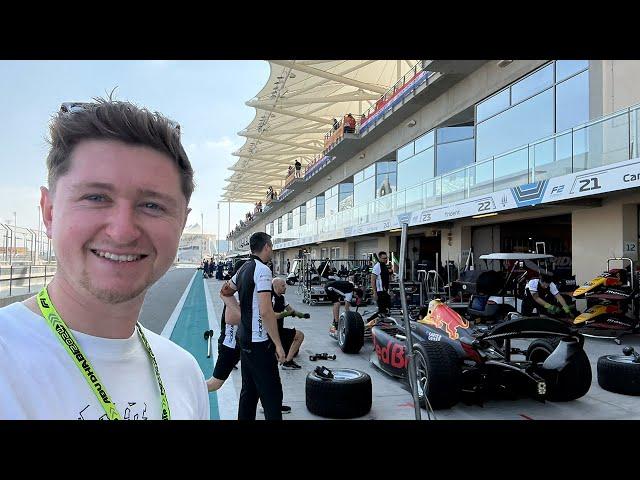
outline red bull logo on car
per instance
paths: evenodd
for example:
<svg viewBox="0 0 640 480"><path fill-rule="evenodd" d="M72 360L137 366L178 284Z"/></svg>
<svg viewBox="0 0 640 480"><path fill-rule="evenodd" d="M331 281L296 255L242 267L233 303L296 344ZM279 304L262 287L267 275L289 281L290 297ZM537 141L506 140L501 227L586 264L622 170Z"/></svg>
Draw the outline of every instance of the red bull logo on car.
<svg viewBox="0 0 640 480"><path fill-rule="evenodd" d="M458 329L460 328L465 329L469 327L469 322L461 317L458 313L439 300L438 299L430 301L428 309L428 315L418 322L431 325L444 331L452 339L458 339L459 337Z"/></svg>

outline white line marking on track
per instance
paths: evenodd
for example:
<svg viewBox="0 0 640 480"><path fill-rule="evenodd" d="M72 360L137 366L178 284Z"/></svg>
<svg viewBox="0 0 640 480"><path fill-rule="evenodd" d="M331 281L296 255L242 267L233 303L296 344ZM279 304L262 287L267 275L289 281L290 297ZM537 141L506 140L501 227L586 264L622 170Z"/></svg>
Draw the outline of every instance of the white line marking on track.
<svg viewBox="0 0 640 480"><path fill-rule="evenodd" d="M196 270L181 297L164 327L160 335L169 339L174 329L187 297L190 290L192 284L195 278L198 273L198 270Z"/></svg>

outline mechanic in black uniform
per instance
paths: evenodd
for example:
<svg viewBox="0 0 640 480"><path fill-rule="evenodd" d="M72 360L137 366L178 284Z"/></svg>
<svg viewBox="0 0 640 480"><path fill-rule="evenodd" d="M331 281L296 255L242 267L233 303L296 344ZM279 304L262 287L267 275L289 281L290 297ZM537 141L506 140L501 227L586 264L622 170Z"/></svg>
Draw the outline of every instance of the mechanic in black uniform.
<svg viewBox="0 0 640 480"><path fill-rule="evenodd" d="M531 316L535 307L539 314L545 309L549 314L556 315L563 311L570 316L571 311L554 282L552 274L541 272L540 276L529 281L525 289L525 297L522 304L522 315L527 316Z"/></svg>
<svg viewBox="0 0 640 480"><path fill-rule="evenodd" d="M272 295L273 309L276 315L280 337L286 356L286 360L282 365L282 369L301 369L302 367L296 363L293 359L300 347L304 339L304 335L302 331L297 330L294 328L284 328L284 319L288 316L295 316L298 318L310 318L310 314L295 311L286 301L284 295L286 291L286 283L284 279L280 278L274 278L272 282Z"/></svg>
<svg viewBox="0 0 640 480"><path fill-rule="evenodd" d="M345 308L345 312L349 311L350 304L355 288L354 284L349 281L341 280L329 281L325 286L325 291L329 300L333 303L333 321L330 330L330 334L335 334L338 326L338 320L340 316L340 305L343 304Z"/></svg>
<svg viewBox="0 0 640 480"><path fill-rule="evenodd" d="M277 362L284 363L285 355L278 332L277 323L271 300L271 290L272 274L267 264L273 255L271 236L263 232L254 232L249 241L252 254L228 283L228 293L238 290L241 315L238 338L241 350L242 374L242 387L239 401L238 420L255 420L257 403L260 398L264 411L266 420L282 420L282 399L283 395Z"/></svg>

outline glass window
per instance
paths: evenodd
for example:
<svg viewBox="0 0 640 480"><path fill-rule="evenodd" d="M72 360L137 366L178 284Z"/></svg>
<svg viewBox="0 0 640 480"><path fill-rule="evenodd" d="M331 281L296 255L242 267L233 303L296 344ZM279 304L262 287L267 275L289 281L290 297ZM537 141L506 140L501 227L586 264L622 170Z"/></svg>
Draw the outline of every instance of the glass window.
<svg viewBox="0 0 640 480"><path fill-rule="evenodd" d="M395 172L396 170L395 165L396 167L396 162L391 162L388 161L384 162L377 162L376 165L376 174L379 175L384 173Z"/></svg>
<svg viewBox="0 0 640 480"><path fill-rule="evenodd" d="M290 230L293 228L293 212L288 212L287 217L287 229Z"/></svg>
<svg viewBox="0 0 640 480"><path fill-rule="evenodd" d="M293 211L293 217L292 228L296 228L300 226L300 211L299 207L296 207Z"/></svg>
<svg viewBox="0 0 640 480"><path fill-rule="evenodd" d="M477 125L476 136L476 161L482 161L496 155L527 144L532 141L545 137L554 133L554 89L550 89L490 119Z"/></svg>
<svg viewBox="0 0 640 480"><path fill-rule="evenodd" d="M397 159L398 161L402 161L414 155L414 142L411 142L397 150Z"/></svg>
<svg viewBox="0 0 640 480"><path fill-rule="evenodd" d="M362 170L354 174L354 183L358 183L364 180L364 170Z"/></svg>
<svg viewBox="0 0 640 480"><path fill-rule="evenodd" d="M462 167L474 163L475 158L474 151L475 147L473 138L466 140L441 144L437 146L436 165L436 177L445 173Z"/></svg>
<svg viewBox="0 0 640 480"><path fill-rule="evenodd" d="M338 206L338 210L341 211L353 207L353 197L354 187L353 183L339 183Z"/></svg>
<svg viewBox="0 0 640 480"><path fill-rule="evenodd" d="M415 152L418 153L434 145L434 130L433 130L415 140Z"/></svg>
<svg viewBox="0 0 640 480"><path fill-rule="evenodd" d="M435 170L434 165L434 146L424 151L397 165L397 189L402 190L409 187L427 180L433 178Z"/></svg>
<svg viewBox="0 0 640 480"><path fill-rule="evenodd" d="M328 216L332 215L338 212L338 195L333 195L335 196L325 197L325 215Z"/></svg>
<svg viewBox="0 0 640 480"><path fill-rule="evenodd" d="M556 90L556 131L561 132L580 124L585 123L589 120L589 79L588 70L557 85Z"/></svg>
<svg viewBox="0 0 640 480"><path fill-rule="evenodd" d="M386 173L377 175L376 180L376 196L379 197L392 193L396 191L397 180L397 176L395 172L390 173Z"/></svg>
<svg viewBox="0 0 640 480"><path fill-rule="evenodd" d="M316 220L316 198L314 197L313 199L309 200L306 204L306 209L305 209L307 217L307 222L310 223Z"/></svg>
<svg viewBox="0 0 640 480"><path fill-rule="evenodd" d="M370 178L375 175L375 167L376 169L375 163L371 165L364 170L364 179L366 179Z"/></svg>
<svg viewBox="0 0 640 480"><path fill-rule="evenodd" d="M374 199L375 197L375 179L376 178L372 177L359 183L354 186L354 205L360 205L365 204Z"/></svg>
<svg viewBox="0 0 640 480"><path fill-rule="evenodd" d="M511 101L512 105L517 103L540 92L545 89L552 86L554 82L553 71L553 62L519 81L511 86Z"/></svg>
<svg viewBox="0 0 640 480"><path fill-rule="evenodd" d="M301 226L306 224L306 205L304 204L299 207L300 211L300 223L299 223Z"/></svg>
<svg viewBox="0 0 640 480"><path fill-rule="evenodd" d="M437 129L437 144L473 138L474 134L474 126L457 126L455 127L446 127Z"/></svg>
<svg viewBox="0 0 640 480"><path fill-rule="evenodd" d="M507 109L510 105L510 100L509 87L476 105L476 121L480 122L493 115Z"/></svg>
<svg viewBox="0 0 640 480"><path fill-rule="evenodd" d="M320 219L325 217L325 197L323 196L319 196L317 197L316 198L316 218Z"/></svg>
<svg viewBox="0 0 640 480"><path fill-rule="evenodd" d="M278 217L277 222L277 232L278 234L282 233L282 217Z"/></svg>
<svg viewBox="0 0 640 480"><path fill-rule="evenodd" d="M588 68L589 64L589 60L556 60L556 82L559 82L580 71Z"/></svg>

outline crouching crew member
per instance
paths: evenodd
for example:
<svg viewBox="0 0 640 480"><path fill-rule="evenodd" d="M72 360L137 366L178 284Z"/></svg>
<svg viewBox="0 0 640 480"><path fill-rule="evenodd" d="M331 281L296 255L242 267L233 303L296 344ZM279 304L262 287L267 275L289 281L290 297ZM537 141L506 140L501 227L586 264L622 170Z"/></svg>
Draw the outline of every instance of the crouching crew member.
<svg viewBox="0 0 640 480"><path fill-rule="evenodd" d="M281 342L286 355L286 359L282 366L283 369L301 369L300 365L293 361L293 357L297 354L304 339L304 335L302 331L297 330L294 328L284 328L284 319L288 316L295 316L299 318L310 318L310 314L295 311L286 301L284 295L286 291L286 283L284 279L280 278L274 278L272 282L272 301L273 309L276 315L279 333Z"/></svg>
<svg viewBox="0 0 640 480"><path fill-rule="evenodd" d="M553 275L542 273L539 278L534 278L528 282L525 291L525 298L522 305L522 314L525 316L531 316L535 307L540 314L545 310L552 315L556 315L563 311L569 315L571 311L552 279Z"/></svg>

